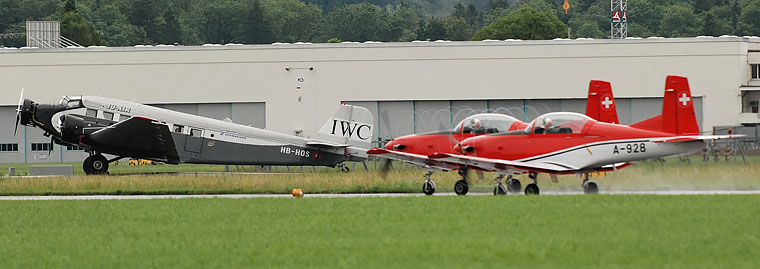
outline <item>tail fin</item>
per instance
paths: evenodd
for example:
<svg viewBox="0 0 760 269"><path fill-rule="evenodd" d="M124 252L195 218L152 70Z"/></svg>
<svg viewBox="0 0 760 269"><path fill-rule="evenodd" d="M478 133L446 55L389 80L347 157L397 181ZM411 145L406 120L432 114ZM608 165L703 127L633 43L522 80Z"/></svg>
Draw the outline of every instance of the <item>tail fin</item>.
<svg viewBox="0 0 760 269"><path fill-rule="evenodd" d="M586 109L586 115L599 121L618 124L619 122L616 108L616 104L610 83L606 81L592 80L589 85L587 104Z"/></svg>
<svg viewBox="0 0 760 269"><path fill-rule="evenodd" d="M366 149L370 148L373 138L374 131L373 127L374 119L371 113L366 108L357 106L347 105L343 104L338 110L322 127L316 135L316 139L333 143L352 146Z"/></svg>
<svg viewBox="0 0 760 269"><path fill-rule="evenodd" d="M682 135L698 135L700 132L696 117L689 85L686 77L669 75L666 79L666 82L664 94L662 114L635 124L631 125L631 127L658 131Z"/></svg>

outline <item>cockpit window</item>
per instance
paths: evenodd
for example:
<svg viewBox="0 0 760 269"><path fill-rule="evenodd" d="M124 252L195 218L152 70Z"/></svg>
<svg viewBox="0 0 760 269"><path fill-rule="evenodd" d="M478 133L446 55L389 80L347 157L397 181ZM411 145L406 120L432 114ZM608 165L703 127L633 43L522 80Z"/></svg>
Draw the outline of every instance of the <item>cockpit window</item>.
<svg viewBox="0 0 760 269"><path fill-rule="evenodd" d="M62 105L69 109L79 108L83 107L81 97L74 97L64 96L60 101L60 105Z"/></svg>
<svg viewBox="0 0 760 269"><path fill-rule="evenodd" d="M541 134L574 133L581 133L584 126L590 121L594 120L585 115L571 112L556 112L554 113L548 113L540 116L532 121L528 126L527 133Z"/></svg>
<svg viewBox="0 0 760 269"><path fill-rule="evenodd" d="M477 114L464 119L454 129L465 134L478 134L499 133L508 131L511 125L518 120L508 115L498 114L493 114L489 113L487 114Z"/></svg>

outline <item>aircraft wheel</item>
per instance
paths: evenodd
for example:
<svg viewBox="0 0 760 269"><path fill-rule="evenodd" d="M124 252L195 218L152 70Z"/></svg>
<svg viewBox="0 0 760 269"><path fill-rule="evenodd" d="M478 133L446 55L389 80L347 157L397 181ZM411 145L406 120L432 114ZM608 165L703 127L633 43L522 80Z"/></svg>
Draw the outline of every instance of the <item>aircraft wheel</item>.
<svg viewBox="0 0 760 269"><path fill-rule="evenodd" d="M508 181L507 184L509 192L513 194L518 194L522 188L521 186L521 182L518 180L513 178Z"/></svg>
<svg viewBox="0 0 760 269"><path fill-rule="evenodd" d="M596 183L592 182L587 182L583 187L584 193L587 194L598 194L598 187Z"/></svg>
<svg viewBox="0 0 760 269"><path fill-rule="evenodd" d="M454 190L457 195L465 195L468 191L468 185L465 180L460 180L458 181L457 181L454 187Z"/></svg>
<svg viewBox="0 0 760 269"><path fill-rule="evenodd" d="M539 188L536 183L532 183L528 185L527 185L525 189L525 194L528 195L538 195L539 193Z"/></svg>
<svg viewBox="0 0 760 269"><path fill-rule="evenodd" d="M435 184L432 182L434 181L426 181L423 185L422 192L427 195L432 195L435 191Z"/></svg>
<svg viewBox="0 0 760 269"><path fill-rule="evenodd" d="M507 191L507 188L502 184L498 184L494 189L494 195L506 195Z"/></svg>
<svg viewBox="0 0 760 269"><path fill-rule="evenodd" d="M344 166L341 167L341 171L344 172L350 172L350 168L349 167L344 165Z"/></svg>
<svg viewBox="0 0 760 269"><path fill-rule="evenodd" d="M98 154L98 155L89 156L84 160L83 165L83 169L87 175L97 174L106 174L109 167L108 160L103 156Z"/></svg>

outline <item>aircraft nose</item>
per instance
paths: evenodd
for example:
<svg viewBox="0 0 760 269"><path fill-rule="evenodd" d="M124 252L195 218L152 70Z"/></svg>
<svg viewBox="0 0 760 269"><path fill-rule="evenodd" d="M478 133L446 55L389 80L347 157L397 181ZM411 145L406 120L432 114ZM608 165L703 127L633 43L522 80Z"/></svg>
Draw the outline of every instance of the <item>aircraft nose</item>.
<svg viewBox="0 0 760 269"><path fill-rule="evenodd" d="M19 123L23 125L27 125L31 124L32 119L33 115L32 110L32 101L28 99L24 99L23 103L18 112L19 122Z"/></svg>

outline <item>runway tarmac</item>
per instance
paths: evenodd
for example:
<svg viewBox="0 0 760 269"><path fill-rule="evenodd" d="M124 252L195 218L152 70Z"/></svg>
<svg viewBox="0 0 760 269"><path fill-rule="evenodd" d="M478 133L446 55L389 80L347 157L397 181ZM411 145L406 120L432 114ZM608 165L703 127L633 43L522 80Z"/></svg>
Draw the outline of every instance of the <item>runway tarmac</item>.
<svg viewBox="0 0 760 269"><path fill-rule="evenodd" d="M133 200L156 199L175 199L198 198L216 198L239 199L262 198L293 198L288 194L212 194L208 195L83 195L61 196L0 196L0 200ZM760 195L760 190L709 190L705 191L618 191L599 193L602 195ZM374 197L412 197L417 196L421 197L426 195L420 193L365 193L361 194L306 194L304 198L351 198ZM585 195L581 192L542 192L541 195ZM492 193L483 192L481 193L472 193L466 195L470 196L492 196ZM455 196L455 193L437 193L432 196Z"/></svg>

